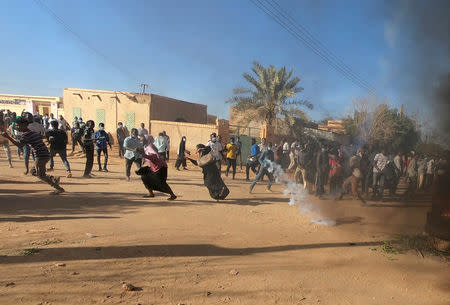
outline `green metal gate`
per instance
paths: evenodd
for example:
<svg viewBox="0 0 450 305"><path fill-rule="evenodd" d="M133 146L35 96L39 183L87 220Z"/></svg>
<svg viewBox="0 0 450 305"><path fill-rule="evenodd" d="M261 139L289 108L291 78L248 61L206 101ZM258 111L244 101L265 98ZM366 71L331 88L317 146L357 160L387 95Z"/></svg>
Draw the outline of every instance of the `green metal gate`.
<svg viewBox="0 0 450 305"><path fill-rule="evenodd" d="M97 125L101 123L105 123L105 110L103 109L97 109L96 112L96 123Z"/></svg>
<svg viewBox="0 0 450 305"><path fill-rule="evenodd" d="M135 113L133 112L127 112L126 115L126 122L125 124L129 131L131 131L132 128L135 128Z"/></svg>
<svg viewBox="0 0 450 305"><path fill-rule="evenodd" d="M76 117L79 119L81 116L82 118L81 113L81 108L73 108L73 116L72 120L73 119Z"/></svg>

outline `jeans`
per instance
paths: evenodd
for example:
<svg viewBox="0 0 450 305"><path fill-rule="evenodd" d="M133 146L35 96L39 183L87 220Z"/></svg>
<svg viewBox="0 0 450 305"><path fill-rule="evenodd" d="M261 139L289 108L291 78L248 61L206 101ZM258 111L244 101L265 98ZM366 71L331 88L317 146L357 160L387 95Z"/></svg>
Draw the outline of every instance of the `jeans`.
<svg viewBox="0 0 450 305"><path fill-rule="evenodd" d="M97 153L97 161L99 169L101 169L101 154L103 151L104 157L104 164L103 168L106 169L107 169L108 157L108 149L106 148L100 149L102 148L98 148L96 149Z"/></svg>
<svg viewBox="0 0 450 305"><path fill-rule="evenodd" d="M91 145L88 145L84 146L86 157L86 162L85 167L84 176L86 176L90 174L92 170L94 159L94 147Z"/></svg>
<svg viewBox="0 0 450 305"><path fill-rule="evenodd" d="M58 153L67 171L70 172L70 167L69 163L67 159L67 154L66 149L62 149L58 150L51 149L50 152L51 155L50 160L50 168L53 169L54 165L54 155L55 157Z"/></svg>
<svg viewBox="0 0 450 305"><path fill-rule="evenodd" d="M35 155L33 151L32 151L30 146L28 145L24 145L23 148L24 159L26 171L28 172L29 168L29 163L30 153L32 156L33 160L35 160Z"/></svg>
<svg viewBox="0 0 450 305"><path fill-rule="evenodd" d="M140 169L142 164L142 159L140 158L137 159L134 157L130 159L126 159L126 176L129 177L130 177L130 173L132 164L133 162L135 163L137 168Z"/></svg>
<svg viewBox="0 0 450 305"><path fill-rule="evenodd" d="M378 194L382 197L383 197L384 189L384 185L385 175L381 173L377 172L373 172L373 191L374 195L378 195ZM379 189L377 189L378 181L379 183Z"/></svg>
<svg viewBox="0 0 450 305"><path fill-rule="evenodd" d="M159 155L162 160L166 161L166 152L158 152Z"/></svg>
<svg viewBox="0 0 450 305"><path fill-rule="evenodd" d="M8 141L5 141L3 144L4 149L6 154L7 159L11 164L11 153L10 146Z"/></svg>
<svg viewBox="0 0 450 305"><path fill-rule="evenodd" d="M125 152L125 150L123 146L124 141L122 140L123 141L118 141L119 147L119 157L123 157Z"/></svg>
<svg viewBox="0 0 450 305"><path fill-rule="evenodd" d="M257 172L257 167L258 163L256 162L250 162L248 161L246 165L246 180L249 180L249 175L250 169L252 170L254 174L257 174L258 170Z"/></svg>
<svg viewBox="0 0 450 305"><path fill-rule="evenodd" d="M235 178L236 170L236 159L227 158L227 163L226 176L228 176L229 170L231 166L232 168L232 175L233 179Z"/></svg>
<svg viewBox="0 0 450 305"><path fill-rule="evenodd" d="M365 175L363 174L362 186L363 194L364 192L367 196L369 194L369 190L370 182L372 179L373 172L370 170L368 170L365 174Z"/></svg>
<svg viewBox="0 0 450 305"><path fill-rule="evenodd" d="M81 137L72 137L72 152L76 151L75 150L75 146L78 144L81 148L83 148L83 144L81 140Z"/></svg>
<svg viewBox="0 0 450 305"><path fill-rule="evenodd" d="M259 171L255 178L254 179L250 187L250 192L253 189L259 179L263 178L264 175L267 175L268 179L268 182L267 189L270 190L272 184L273 178L273 174L268 171L268 168L261 166Z"/></svg>
<svg viewBox="0 0 450 305"><path fill-rule="evenodd" d="M325 185L327 179L328 171L321 170L319 169L316 174L316 195L320 196L321 195L325 194L324 184Z"/></svg>
<svg viewBox="0 0 450 305"><path fill-rule="evenodd" d="M47 183L53 187L58 190L63 190L63 188L59 186L59 185L56 180L53 176L46 175L46 165L49 160L49 158L37 158L36 156L35 161L35 173L34 173L38 178Z"/></svg>
<svg viewBox="0 0 450 305"><path fill-rule="evenodd" d="M404 195L407 199L410 199L415 193L417 189L417 180L418 180L416 176L412 177L408 177L407 180L407 190Z"/></svg>

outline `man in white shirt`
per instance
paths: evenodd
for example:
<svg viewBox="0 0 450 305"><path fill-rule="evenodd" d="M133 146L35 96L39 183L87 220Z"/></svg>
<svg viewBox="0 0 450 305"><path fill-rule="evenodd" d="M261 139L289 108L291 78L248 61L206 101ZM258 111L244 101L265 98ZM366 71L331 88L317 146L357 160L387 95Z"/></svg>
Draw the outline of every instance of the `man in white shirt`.
<svg viewBox="0 0 450 305"><path fill-rule="evenodd" d="M154 144L158 151L159 156L160 154L161 159L165 161L166 159L166 155L167 147L168 145L167 140L163 133L159 133L159 136L155 139Z"/></svg>
<svg viewBox="0 0 450 305"><path fill-rule="evenodd" d="M432 186L433 182L435 167L435 162L434 157L430 157L430 158L427 164L426 182L426 187L428 188Z"/></svg>
<svg viewBox="0 0 450 305"><path fill-rule="evenodd" d="M383 148L380 153L376 154L374 158L373 175L373 187L374 197L375 197L379 196L381 200L382 199L384 190L384 183L385 177L383 173L383 171L389 161L389 160L385 153L385 149ZM379 191L377 188L379 182Z"/></svg>
<svg viewBox="0 0 450 305"><path fill-rule="evenodd" d="M138 129L138 135L141 140L141 142L142 142L145 136L149 134L148 130L145 128L145 124L143 123L140 124L141 128Z"/></svg>
<svg viewBox="0 0 450 305"><path fill-rule="evenodd" d="M395 165L398 172L401 173L402 171L402 165L401 152L398 152L396 156L395 156L393 160Z"/></svg>
<svg viewBox="0 0 450 305"><path fill-rule="evenodd" d="M262 138L261 141L260 146L259 144L260 151L261 153L265 151L267 149L266 138Z"/></svg>
<svg viewBox="0 0 450 305"><path fill-rule="evenodd" d="M58 121L55 117L54 119L54 115L55 114L51 113L49 118L48 121L48 128L49 130L53 130L52 121Z"/></svg>
<svg viewBox="0 0 450 305"><path fill-rule="evenodd" d="M166 131L163 131L163 134L166 139L167 144L166 151L166 161L169 161L170 151L170 138L166 133Z"/></svg>
<svg viewBox="0 0 450 305"><path fill-rule="evenodd" d="M417 162L418 180L418 189L421 190L423 189L425 181L425 177L427 169L427 161L423 155L422 155Z"/></svg>
<svg viewBox="0 0 450 305"><path fill-rule="evenodd" d="M287 169L291 171L292 171L295 169L296 161L295 163L296 156L296 152L298 144L298 142L296 139L290 146L289 157L290 161L289 165ZM283 150L284 152L284 148L283 146Z"/></svg>
<svg viewBox="0 0 450 305"><path fill-rule="evenodd" d="M216 162L216 164L218 168L220 173L221 173L221 165L222 159L223 157L221 152L223 149L222 145L218 140L217 142L217 137L216 133L212 133L210 136L210 140L206 145L206 146L211 148L211 154L213 158Z"/></svg>
<svg viewBox="0 0 450 305"><path fill-rule="evenodd" d="M412 151L412 155L408 165L407 172L407 186L408 184L407 190L404 195L406 199L410 199L414 194L417 188L417 155L415 155Z"/></svg>

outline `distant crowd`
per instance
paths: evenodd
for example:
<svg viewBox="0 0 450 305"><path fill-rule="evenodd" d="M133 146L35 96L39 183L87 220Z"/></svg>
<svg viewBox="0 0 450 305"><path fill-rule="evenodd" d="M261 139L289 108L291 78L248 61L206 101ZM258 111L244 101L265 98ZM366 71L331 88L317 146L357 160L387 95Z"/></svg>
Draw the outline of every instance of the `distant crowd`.
<svg viewBox="0 0 450 305"><path fill-rule="evenodd" d="M412 151L405 154L401 152L394 153L383 148L365 145L356 149L352 145L346 146L331 142L321 141L311 137L307 137L289 142L284 139L273 145L262 138L260 144L252 138L249 156L242 156L243 144L239 137L231 137L228 143L222 143L222 137L213 133L207 141L196 145L196 152L191 154L186 148L186 137L182 136L176 155L175 168L186 170L188 160L193 164L202 168L204 183L213 199L225 199L229 191L222 179L222 164L226 163L225 176L229 175L231 170L232 179L236 178L236 167L245 165L245 177L248 182L252 171L255 175L250 186L251 193L257 183L267 177L269 192L274 179L272 170L275 163L291 176L293 180L321 198L327 192L336 198L341 198L349 192L355 197L364 201L362 197L382 200L386 189L392 194L396 193L397 187L402 178L406 181L407 189L403 195L408 199L417 191L429 190L438 169L446 164L446 155L425 155ZM16 145L18 157L24 159L25 169L24 174L32 173L55 188L55 195L64 192L58 177L49 176L46 172L54 170L54 156L59 155L70 179L72 174L66 151L69 129L72 142L71 150L73 155L78 145L86 158L83 178L92 178L95 151L97 158L98 171L108 172L108 151L112 146L112 140L106 131L104 123L99 123L97 130L93 120L84 121L76 116L71 126L62 115L57 118L52 115L24 112L19 115L13 112L0 110L0 143L4 148L10 166L12 168L10 142ZM167 162L170 156L170 137L162 130L155 139L141 122L139 129L133 128L129 131L120 121L116 130L119 157L125 159L125 178L130 181L132 164L136 165L137 171L149 192L148 197L154 197L153 190L164 192L170 195L169 200L177 198L167 184ZM30 171L29 160L31 156L36 163Z"/></svg>

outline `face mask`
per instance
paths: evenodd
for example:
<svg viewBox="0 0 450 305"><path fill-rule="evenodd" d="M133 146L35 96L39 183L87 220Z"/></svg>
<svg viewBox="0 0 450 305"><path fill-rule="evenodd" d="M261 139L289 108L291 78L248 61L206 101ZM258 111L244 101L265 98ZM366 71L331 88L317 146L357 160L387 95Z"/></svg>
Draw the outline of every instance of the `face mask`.
<svg viewBox="0 0 450 305"><path fill-rule="evenodd" d="M212 137L211 140L212 142L216 142L216 137Z"/></svg>
<svg viewBox="0 0 450 305"><path fill-rule="evenodd" d="M119 124L119 128L122 128L124 126L120 125Z"/></svg>
<svg viewBox="0 0 450 305"><path fill-rule="evenodd" d="M104 127L99 127L99 130L103 131L104 129Z"/></svg>
<svg viewBox="0 0 450 305"><path fill-rule="evenodd" d="M184 142L187 140L184 138L181 140Z"/></svg>

